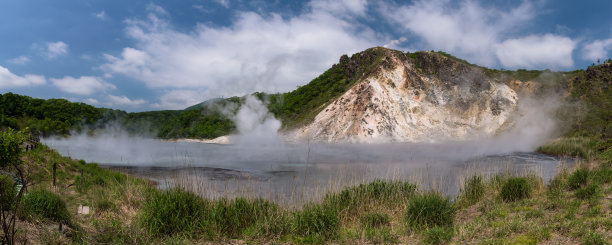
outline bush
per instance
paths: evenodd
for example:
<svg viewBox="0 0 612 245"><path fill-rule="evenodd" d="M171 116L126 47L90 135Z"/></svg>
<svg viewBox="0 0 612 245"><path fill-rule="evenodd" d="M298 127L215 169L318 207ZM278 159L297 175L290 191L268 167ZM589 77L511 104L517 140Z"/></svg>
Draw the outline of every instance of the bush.
<svg viewBox="0 0 612 245"><path fill-rule="evenodd" d="M306 205L303 209L295 214L293 224L292 223L293 231L298 235L319 237L327 239L335 237L339 229L339 222L338 213L332 209L326 208L322 205Z"/></svg>
<svg viewBox="0 0 612 245"><path fill-rule="evenodd" d="M204 208L205 204L203 200L194 194L179 188L174 188L163 191L158 191L154 190L148 195L140 214L141 224L153 235L158 236L179 234L193 234L202 223L204 215Z"/></svg>
<svg viewBox="0 0 612 245"><path fill-rule="evenodd" d="M15 184L14 180L9 176L5 175L0 175L0 206L2 209L0 211L12 209L17 193Z"/></svg>
<svg viewBox="0 0 612 245"><path fill-rule="evenodd" d="M585 168L583 168L577 170L570 175L567 182L568 188L570 188L570 190L575 190L587 184L587 182L589 174L589 170Z"/></svg>
<svg viewBox="0 0 612 245"><path fill-rule="evenodd" d="M361 223L364 228L378 228L380 227L389 225L390 221L390 219L389 215L381 213L366 213L360 218Z"/></svg>
<svg viewBox="0 0 612 245"><path fill-rule="evenodd" d="M437 226L432 228L425 231L424 233L424 237L423 242L427 243L428 244L441 244L446 243L452 239L453 235L454 232L452 228L446 228Z"/></svg>
<svg viewBox="0 0 612 245"><path fill-rule="evenodd" d="M596 196L599 192L599 186L595 185L587 185L589 186L579 188L575 193L576 197L583 200L589 199Z"/></svg>
<svg viewBox="0 0 612 245"><path fill-rule="evenodd" d="M469 204L473 204L479 201L482 197L484 195L485 187L482 176L473 176L472 178L466 179L464 189L461 191L462 199Z"/></svg>
<svg viewBox="0 0 612 245"><path fill-rule="evenodd" d="M36 218L43 218L62 223L70 224L70 215L67 209L66 204L59 195L48 190L44 189L38 189L31 191L25 195L22 201L22 207L20 211L20 216L27 219Z"/></svg>
<svg viewBox="0 0 612 245"><path fill-rule="evenodd" d="M520 200L531 196L532 191L532 187L525 177L514 177L506 180L506 181L502 186L500 193L502 200L509 202Z"/></svg>
<svg viewBox="0 0 612 245"><path fill-rule="evenodd" d="M439 193L429 192L412 198L409 202L405 217L408 225L415 228L440 226L443 227L453 227L455 216L455 208L448 198L443 198Z"/></svg>

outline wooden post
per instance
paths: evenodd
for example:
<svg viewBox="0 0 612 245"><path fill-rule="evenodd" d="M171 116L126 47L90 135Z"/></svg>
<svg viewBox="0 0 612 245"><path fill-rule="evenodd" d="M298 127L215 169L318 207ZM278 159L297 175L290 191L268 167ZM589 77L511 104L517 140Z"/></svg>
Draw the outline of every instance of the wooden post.
<svg viewBox="0 0 612 245"><path fill-rule="evenodd" d="M56 172L57 164L55 161L53 164L53 185L55 188L56 184Z"/></svg>

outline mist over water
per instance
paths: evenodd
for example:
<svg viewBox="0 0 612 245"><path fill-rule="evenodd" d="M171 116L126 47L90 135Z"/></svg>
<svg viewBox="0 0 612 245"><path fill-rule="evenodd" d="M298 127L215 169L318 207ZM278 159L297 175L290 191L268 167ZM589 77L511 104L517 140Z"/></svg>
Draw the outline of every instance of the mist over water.
<svg viewBox="0 0 612 245"><path fill-rule="evenodd" d="M516 121L511 129L494 137L437 143L332 144L309 142L283 142L276 133L282 124L267 111L265 104L250 95L233 118L236 124L239 134L230 137L230 145L164 141L147 138L130 137L118 130L96 136L78 135L67 138L47 138L42 141L64 155L127 171L133 174L155 180L163 186L175 184L189 185L202 195L212 197L227 197L244 195L244 187L253 188L250 195L269 197L274 193L276 201L297 203L290 198L300 193L315 201L327 191L374 180L378 178L414 181L423 188L433 188L451 195L456 194L464 178L477 174L488 175L503 172L518 174L530 173L541 175L546 181L555 174L561 162L571 162L531 152L554 134L555 122L544 107L554 108L554 103L548 104L535 101L524 100ZM208 188L197 187L204 185Z"/></svg>

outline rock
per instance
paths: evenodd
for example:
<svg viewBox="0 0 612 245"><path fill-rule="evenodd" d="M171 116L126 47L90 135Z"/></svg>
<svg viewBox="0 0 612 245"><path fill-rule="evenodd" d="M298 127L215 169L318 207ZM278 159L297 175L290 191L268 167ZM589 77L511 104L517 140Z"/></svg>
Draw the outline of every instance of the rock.
<svg viewBox="0 0 612 245"><path fill-rule="evenodd" d="M307 137L314 141L334 142L432 142L451 139L456 140L495 134L510 119L518 104L517 93L507 85L485 74L481 68L466 63L434 52L421 52L415 60L401 53L389 51L385 53L377 69L354 84L348 91L331 103L316 116L313 122L297 130L296 137ZM515 82L515 86L530 90L532 85Z"/></svg>

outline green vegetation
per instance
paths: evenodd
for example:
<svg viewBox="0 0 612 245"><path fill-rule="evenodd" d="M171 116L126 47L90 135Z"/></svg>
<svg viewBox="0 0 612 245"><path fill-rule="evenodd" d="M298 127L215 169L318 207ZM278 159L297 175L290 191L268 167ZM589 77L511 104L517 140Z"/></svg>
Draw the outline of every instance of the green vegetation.
<svg viewBox="0 0 612 245"><path fill-rule="evenodd" d="M482 176L473 176L465 180L465 184L463 190L460 191L461 195L459 197L460 201L468 205L471 205L479 201L483 197L485 189L484 181Z"/></svg>
<svg viewBox="0 0 612 245"><path fill-rule="evenodd" d="M295 208L280 206L265 200L244 198L211 200L199 197L181 188L158 190L145 181L106 169L94 164L63 157L44 145L26 153L21 159L30 171L29 178L37 184L28 190L21 207L37 206L52 207L39 209L21 208L22 220L18 220L16 240L62 243L109 243L152 244L228 243L235 239L249 243L393 243L411 244L426 243L432 244L453 243L521 243L562 242L599 244L612 238L612 201L604 198L612 193L612 171L608 166L590 167L584 181L583 166L575 171L562 171L546 186L535 184L542 181L536 177L512 177L501 175L486 179L479 175L466 179L465 186L454 200L429 191L419 192L415 184L399 181L377 180L327 194L320 203L311 203ZM510 196L520 196L525 185L532 186L531 195L509 202L500 197L508 185L520 186L509 190ZM74 212L80 204L93 208L90 214L64 215ZM57 164L57 187L52 187L52 163ZM58 232L58 223L69 223L62 232ZM573 190L570 183L586 183ZM80 188L80 172L82 168L84 179ZM464 200L469 200L470 205L463 205Z"/></svg>
<svg viewBox="0 0 612 245"><path fill-rule="evenodd" d="M517 201L531 196L533 188L526 178L522 177L513 177L506 180L502 187L500 192L500 196L504 201L509 202Z"/></svg>
<svg viewBox="0 0 612 245"><path fill-rule="evenodd" d="M152 192L142 208L141 215L141 221L143 226L152 234L159 236L164 236L178 234L188 235L193 233L201 223L204 216L204 205L203 201L192 193L183 190L179 188L169 189L171 190Z"/></svg>
<svg viewBox="0 0 612 245"><path fill-rule="evenodd" d="M70 224L70 215L67 209L66 204L59 195L48 190L44 189L34 189L36 190L29 191L22 201L22 206L20 212L20 217L31 220L36 218L41 219L49 219L53 221L65 224Z"/></svg>
<svg viewBox="0 0 612 245"><path fill-rule="evenodd" d="M428 192L420 195L416 196L409 201L407 210L406 211L406 223L413 228L430 228L438 226L443 227L451 227L454 225L456 209L450 199L442 197L441 194L434 192Z"/></svg>

